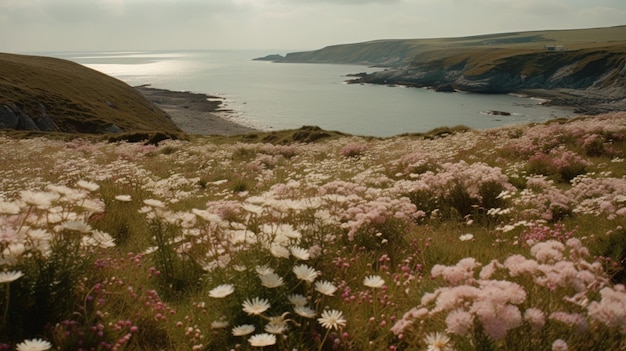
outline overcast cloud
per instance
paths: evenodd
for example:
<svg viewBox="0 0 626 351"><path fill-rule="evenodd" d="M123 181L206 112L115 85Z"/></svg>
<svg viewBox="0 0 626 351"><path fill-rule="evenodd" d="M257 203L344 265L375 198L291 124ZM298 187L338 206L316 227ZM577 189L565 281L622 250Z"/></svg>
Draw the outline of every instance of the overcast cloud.
<svg viewBox="0 0 626 351"><path fill-rule="evenodd" d="M528 30L581 28L626 25L626 1L622 0L0 0L0 52L167 49L262 49L303 50L315 49L330 45L379 39L445 37Z"/></svg>

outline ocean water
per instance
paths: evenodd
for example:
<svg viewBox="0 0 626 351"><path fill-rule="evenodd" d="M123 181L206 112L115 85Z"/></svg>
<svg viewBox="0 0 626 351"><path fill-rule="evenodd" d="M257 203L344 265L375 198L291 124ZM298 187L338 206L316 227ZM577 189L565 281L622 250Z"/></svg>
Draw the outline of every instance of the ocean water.
<svg viewBox="0 0 626 351"><path fill-rule="evenodd" d="M462 125L478 129L491 128L509 124L541 122L558 117L571 117L572 113L564 109L542 106L539 100L508 95L488 95L464 93L439 93L425 89L371 85L346 84L347 74L373 71L381 69L358 65L274 63L252 60L253 58L281 52L274 50L257 51L235 50L211 50L206 51L67 52L43 54L71 60L115 77L133 86L147 84L157 88L196 92L223 97L225 101L223 108L233 110L227 118L242 124L265 130L293 129L306 125L315 125L327 130L336 130L352 134L384 137L405 133L425 132L438 127ZM484 113L491 110L511 112L512 116L495 116Z"/></svg>

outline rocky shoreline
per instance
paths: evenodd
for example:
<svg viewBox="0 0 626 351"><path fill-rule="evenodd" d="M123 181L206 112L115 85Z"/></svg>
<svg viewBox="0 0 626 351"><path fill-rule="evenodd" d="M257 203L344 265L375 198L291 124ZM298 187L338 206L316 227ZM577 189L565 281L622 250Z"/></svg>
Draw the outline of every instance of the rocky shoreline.
<svg viewBox="0 0 626 351"><path fill-rule="evenodd" d="M228 115L233 112L229 110L221 109L223 102L223 98L204 94L169 90L150 87L149 85L145 85L135 87L144 97L169 115L174 123L185 132L189 134L210 135L234 135L258 132L260 130L239 124L228 119Z"/></svg>

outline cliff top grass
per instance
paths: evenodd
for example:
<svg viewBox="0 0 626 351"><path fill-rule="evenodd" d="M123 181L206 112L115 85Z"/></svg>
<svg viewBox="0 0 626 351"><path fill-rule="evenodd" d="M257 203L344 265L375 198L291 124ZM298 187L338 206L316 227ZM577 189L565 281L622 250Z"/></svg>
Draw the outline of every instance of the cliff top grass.
<svg viewBox="0 0 626 351"><path fill-rule="evenodd" d="M394 66L416 61L421 62L428 61L433 62L449 60L445 64L456 64L464 60L474 66L485 67L500 59L516 55L547 52L545 46L553 46L562 45L567 52L579 50L608 50L623 51L626 46L626 26L565 30L554 30L502 33L454 38L410 39L379 40L357 43L328 46L319 50L288 54L284 61L291 62L341 62L362 63Z"/></svg>
<svg viewBox="0 0 626 351"><path fill-rule="evenodd" d="M72 133L101 133L114 124L125 132L148 131L170 134L183 134L166 113L157 108L133 88L121 81L73 62L54 58L0 53L0 104L15 104L31 117L40 116L45 113L52 118L61 132Z"/></svg>

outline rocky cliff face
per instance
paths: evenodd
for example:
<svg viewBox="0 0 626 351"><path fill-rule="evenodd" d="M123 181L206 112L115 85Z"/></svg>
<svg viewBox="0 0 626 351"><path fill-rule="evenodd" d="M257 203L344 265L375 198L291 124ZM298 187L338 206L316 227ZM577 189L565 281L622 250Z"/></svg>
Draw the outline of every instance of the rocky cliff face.
<svg viewBox="0 0 626 351"><path fill-rule="evenodd" d="M514 54L480 62L466 60L466 54L448 57L444 60L430 61L416 60L402 67L389 69L361 76L350 82L354 83L393 84L417 87L428 87L443 91L458 90L479 93L509 93L540 89L545 90L573 90L571 99L562 98L554 102L566 105L573 105L623 103L626 98L626 48L618 48L598 50L591 49L557 52L538 51L530 53Z"/></svg>
<svg viewBox="0 0 626 351"><path fill-rule="evenodd" d="M555 103L574 106L605 105L597 110L626 108L626 26L568 30L500 33L456 38L385 40L330 46L314 51L292 53L272 59L277 62L340 63L351 63L373 65L387 69L368 74L355 74L350 82L425 87L448 92L458 90L479 93L505 93L535 91L540 90Z"/></svg>
<svg viewBox="0 0 626 351"><path fill-rule="evenodd" d="M626 51L612 50L578 50L569 52L537 52L500 58L487 65L482 66L466 62L450 65L434 62L425 62L415 61L403 67L373 73L362 77L355 81L382 84L400 84L423 87L433 87L448 85L460 90L484 93L508 93L526 89L585 89L606 90L610 96L626 87Z"/></svg>
<svg viewBox="0 0 626 351"><path fill-rule="evenodd" d="M148 101L132 87L116 79L69 61L46 57L6 54L0 53L0 129L32 130L36 131L95 134L144 131L175 133L182 132L172 121L167 114Z"/></svg>

